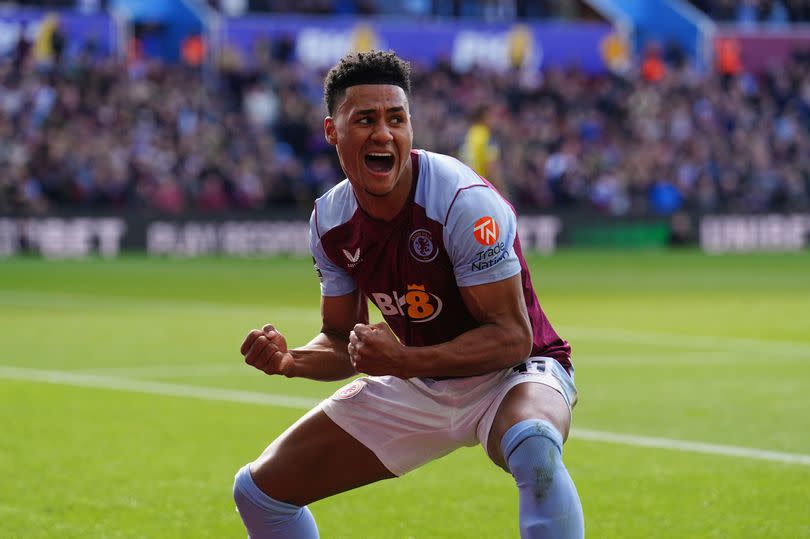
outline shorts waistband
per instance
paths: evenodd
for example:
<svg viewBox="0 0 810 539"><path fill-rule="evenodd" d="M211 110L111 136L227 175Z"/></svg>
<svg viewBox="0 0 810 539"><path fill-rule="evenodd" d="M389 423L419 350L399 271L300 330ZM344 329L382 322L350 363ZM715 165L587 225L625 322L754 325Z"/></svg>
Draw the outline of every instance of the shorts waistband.
<svg viewBox="0 0 810 539"><path fill-rule="evenodd" d="M551 357L533 357L535 358L530 358L524 362L517 365L512 368L512 372L525 373L529 371L529 364L533 364L541 372L545 372L546 364L547 361L554 361L559 369L564 372L571 378L573 369L569 370L564 367L561 362Z"/></svg>
<svg viewBox="0 0 810 539"><path fill-rule="evenodd" d="M512 372L524 373L528 372L528 364L535 364L541 372L544 372L546 361L555 361L563 371L570 375L570 373L563 367L561 363L554 358L550 357L533 357L535 358L530 358L512 367ZM431 377L428 379L435 381L449 380L454 379L468 378L471 376L444 376L440 377Z"/></svg>
<svg viewBox="0 0 810 539"><path fill-rule="evenodd" d="M530 359L524 362L517 365L512 368L513 372L517 372L522 373L528 372L528 364L533 364L538 366L541 372L545 370L545 366L546 358L541 359L539 358L537 359ZM554 358L547 358L552 359Z"/></svg>

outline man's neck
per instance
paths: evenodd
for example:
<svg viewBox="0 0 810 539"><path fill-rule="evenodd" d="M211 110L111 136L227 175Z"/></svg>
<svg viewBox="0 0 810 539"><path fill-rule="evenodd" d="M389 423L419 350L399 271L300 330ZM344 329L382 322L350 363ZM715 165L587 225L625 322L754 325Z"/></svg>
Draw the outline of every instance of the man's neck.
<svg viewBox="0 0 810 539"><path fill-rule="evenodd" d="M413 167L409 164L404 171L400 179L393 190L389 193L383 196L378 196L365 192L359 192L355 187L355 195L362 209L373 218L385 221L390 221L396 217L405 205L409 196L413 182Z"/></svg>

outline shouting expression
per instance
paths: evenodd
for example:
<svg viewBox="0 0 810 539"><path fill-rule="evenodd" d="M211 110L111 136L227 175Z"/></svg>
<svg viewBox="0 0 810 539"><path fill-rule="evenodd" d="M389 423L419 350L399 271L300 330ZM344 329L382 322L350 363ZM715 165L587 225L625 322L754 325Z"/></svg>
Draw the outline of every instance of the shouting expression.
<svg viewBox="0 0 810 539"><path fill-rule="evenodd" d="M335 108L334 115L326 118L324 124L326 140L335 146L342 167L348 178L363 209L375 217L386 219L394 216L401 208L408 196L412 182L410 153L413 139L408 100L403 89L396 85L376 84L366 84L348 87L342 99Z"/></svg>

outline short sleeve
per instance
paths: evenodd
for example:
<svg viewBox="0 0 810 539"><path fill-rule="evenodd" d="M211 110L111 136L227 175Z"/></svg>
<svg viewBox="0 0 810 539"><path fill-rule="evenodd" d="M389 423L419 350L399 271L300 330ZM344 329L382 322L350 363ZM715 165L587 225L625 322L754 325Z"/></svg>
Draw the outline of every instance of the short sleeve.
<svg viewBox="0 0 810 539"><path fill-rule="evenodd" d="M517 221L513 209L493 190L484 185L466 188L459 192L448 213L444 231L444 241L453 266L457 284L464 287L499 281L514 276L522 270L514 246L517 229Z"/></svg>
<svg viewBox="0 0 810 539"><path fill-rule="evenodd" d="M315 270L320 281L321 296L339 296L347 294L358 288L355 282L344 270L333 263L329 258L323 248L316 221L317 217L317 209L312 214L310 221L309 232L309 244L315 266Z"/></svg>

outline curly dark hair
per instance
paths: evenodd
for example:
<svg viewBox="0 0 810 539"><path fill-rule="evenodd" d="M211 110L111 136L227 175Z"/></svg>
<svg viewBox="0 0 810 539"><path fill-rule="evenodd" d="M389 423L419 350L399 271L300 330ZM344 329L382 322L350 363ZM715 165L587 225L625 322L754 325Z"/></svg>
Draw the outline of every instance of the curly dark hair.
<svg viewBox="0 0 810 539"><path fill-rule="evenodd" d="M398 86L404 90L407 97L410 93L410 65L391 51L375 51L350 53L343 57L328 73L324 82L324 99L328 113L332 116L336 104L348 87L364 84L385 84Z"/></svg>

